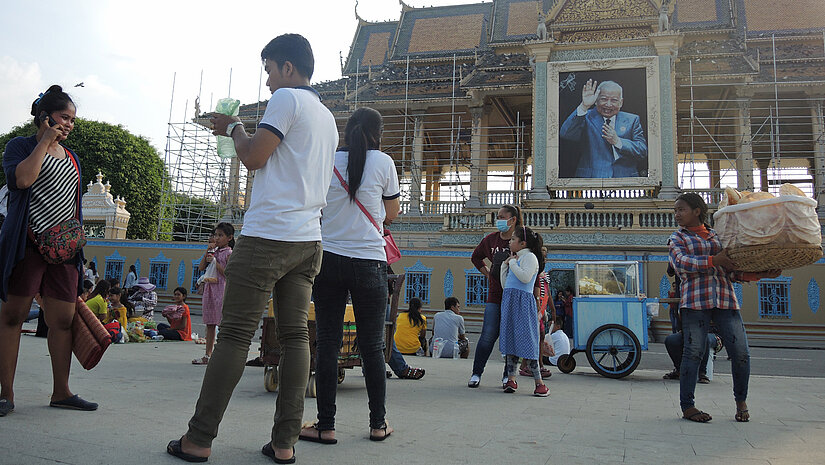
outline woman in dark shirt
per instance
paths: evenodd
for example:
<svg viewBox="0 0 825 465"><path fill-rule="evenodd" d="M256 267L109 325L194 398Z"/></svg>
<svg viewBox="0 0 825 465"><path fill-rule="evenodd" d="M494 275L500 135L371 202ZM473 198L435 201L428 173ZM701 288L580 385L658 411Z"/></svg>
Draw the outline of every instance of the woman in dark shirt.
<svg viewBox="0 0 825 465"><path fill-rule="evenodd" d="M0 317L0 418L15 409L13 384L19 348L21 327L35 294L42 295L45 320L49 327L48 344L53 374L53 387L50 406L80 410L96 410L97 404L85 401L70 391L68 382L72 353L72 322L77 298L82 288L82 252L62 264L48 264L40 254L32 238L68 219L77 217L80 221L80 171L77 157L62 145L74 126L76 108L70 97L56 84L34 101L31 112L38 130L34 136L18 137L8 142L3 159L3 167L9 187L9 210L0 235L0 296L4 301Z"/></svg>

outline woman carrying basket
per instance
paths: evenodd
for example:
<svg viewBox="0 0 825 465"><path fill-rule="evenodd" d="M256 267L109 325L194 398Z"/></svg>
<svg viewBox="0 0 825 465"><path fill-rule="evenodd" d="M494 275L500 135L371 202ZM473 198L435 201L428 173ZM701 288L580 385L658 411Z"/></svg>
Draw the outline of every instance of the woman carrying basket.
<svg viewBox="0 0 825 465"><path fill-rule="evenodd" d="M49 327L48 344L53 374L53 387L50 406L80 410L95 410L99 405L84 400L71 392L68 385L72 353L72 324L77 298L82 291L83 250L62 249L68 259L58 264L45 261L46 250L38 246L54 227L83 221L80 213L81 185L79 158L62 144L74 127L76 108L71 98L55 84L33 102L31 111L38 132L30 137L18 137L8 142L3 159L3 166L9 189L8 215L0 232L0 268L2 275L0 282L0 297L4 301L0 317L0 418L14 410L14 381L20 341L20 328L38 291L42 297L45 320Z"/></svg>
<svg viewBox="0 0 825 465"><path fill-rule="evenodd" d="M384 368L384 326L387 301L387 261L382 230L377 225L388 224L398 215L400 189L393 160L379 149L383 123L381 115L373 109L364 107L353 112L345 128L345 146L334 154L335 174L332 178L322 215L323 261L313 287L315 308L317 347L316 356L317 422L302 429L299 439L334 445L338 357L343 335L343 319L349 293L353 305L359 351L362 358L370 412L369 439L377 441L383 440L393 432L385 420L386 378Z"/></svg>
<svg viewBox="0 0 825 465"><path fill-rule="evenodd" d="M736 410L735 419L739 422L750 421L746 402L750 370L749 350L744 326L732 283L736 281L754 281L764 278L773 278L781 275L781 270L771 270L761 273L744 273L735 271L736 265L726 254L715 231L706 225L708 208L704 200L696 193L684 193L677 198L674 207L675 220L680 228L671 235L669 243L669 260L681 281L680 307L684 340L684 348L680 370L680 404L684 419L703 423L711 420L712 416L696 408L694 404L694 394L700 362L706 349L707 335L711 319L717 325L730 359Z"/></svg>

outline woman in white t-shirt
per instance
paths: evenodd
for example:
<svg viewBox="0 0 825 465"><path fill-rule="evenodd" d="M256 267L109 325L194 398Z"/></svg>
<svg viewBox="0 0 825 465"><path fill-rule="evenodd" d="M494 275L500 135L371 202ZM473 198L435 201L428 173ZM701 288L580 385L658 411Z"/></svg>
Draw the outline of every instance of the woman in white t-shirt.
<svg viewBox="0 0 825 465"><path fill-rule="evenodd" d="M381 441L392 433L385 420L386 381L384 367L384 325L387 297L387 267L383 233L376 225L388 224L398 215L400 190L395 165L390 156L378 150L383 126L382 116L376 111L365 107L355 111L348 121L345 131L345 145L334 156L335 174L332 178L322 215L322 231L323 257L321 269L315 280L313 290L315 309L317 349L316 376L318 416L316 424L302 429L299 439L328 444L335 443L334 430L339 348L342 342L344 311L350 294L356 321L358 348L361 356L370 409L370 440Z"/></svg>

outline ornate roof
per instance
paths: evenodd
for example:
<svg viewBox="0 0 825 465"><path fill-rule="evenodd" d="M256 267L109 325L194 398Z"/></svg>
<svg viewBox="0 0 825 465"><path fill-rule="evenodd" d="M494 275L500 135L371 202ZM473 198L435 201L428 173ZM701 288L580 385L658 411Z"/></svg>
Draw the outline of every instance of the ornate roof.
<svg viewBox="0 0 825 465"><path fill-rule="evenodd" d="M798 31L804 30L815 31L825 31L825 3L821 0L739 0L743 5L745 23L749 35L763 33Z"/></svg>
<svg viewBox="0 0 825 465"><path fill-rule="evenodd" d="M682 30L730 27L729 0L676 0L673 16L674 28ZM764 2L766 0L758 0Z"/></svg>
<svg viewBox="0 0 825 465"><path fill-rule="evenodd" d="M456 54L462 56L472 55L478 50L487 48L487 42L489 27L492 16L492 3L480 3L463 5L423 8L405 8L399 22L396 41L392 51L391 59L400 60L410 57L415 58L447 57Z"/></svg>
<svg viewBox="0 0 825 465"><path fill-rule="evenodd" d="M376 67L383 65L388 59L398 26L398 22L369 23L359 19L359 23L346 63L344 74L352 74L365 71L369 66Z"/></svg>
<svg viewBox="0 0 825 465"><path fill-rule="evenodd" d="M491 43L521 42L525 39L531 39L535 38L539 17L539 8L537 0L496 0L493 5L494 10ZM541 0L542 14L546 15L552 8L556 0Z"/></svg>

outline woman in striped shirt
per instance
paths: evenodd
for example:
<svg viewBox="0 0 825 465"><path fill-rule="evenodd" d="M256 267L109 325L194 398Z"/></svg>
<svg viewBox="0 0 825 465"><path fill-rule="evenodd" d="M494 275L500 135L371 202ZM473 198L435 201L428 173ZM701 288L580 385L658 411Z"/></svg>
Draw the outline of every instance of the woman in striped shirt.
<svg viewBox="0 0 825 465"><path fill-rule="evenodd" d="M726 254L715 231L706 225L708 208L704 200L696 193L684 193L677 198L674 207L675 219L680 228L671 235L669 243L669 260L681 281L681 297L680 306L684 339L684 348L680 370L680 405L685 419L698 422L709 422L712 416L694 407L694 393L698 375L699 364L705 349L708 330L711 320L716 323L731 361L734 397L736 404L736 421L746 422L750 419L746 402L750 370L749 350L744 326L732 282L737 281L755 281L762 278L778 277L782 270L772 270L761 273L744 273L735 271L736 265Z"/></svg>
<svg viewBox="0 0 825 465"><path fill-rule="evenodd" d="M3 158L3 167L9 187L9 212L0 234L0 296L4 301L0 319L0 418L14 409L13 383L19 348L21 327L35 294L42 295L45 320L49 327L48 342L53 373L53 388L50 406L80 410L96 410L97 404L85 401L70 391L68 383L72 352L72 337L71 328L77 297L82 290L82 252L63 264L49 264L41 256L32 238L68 219L77 218L82 221L80 213L81 185L79 162L76 155L62 145L74 127L76 111L74 101L56 84L34 101L31 109L38 132L31 137L17 137L7 143Z"/></svg>

